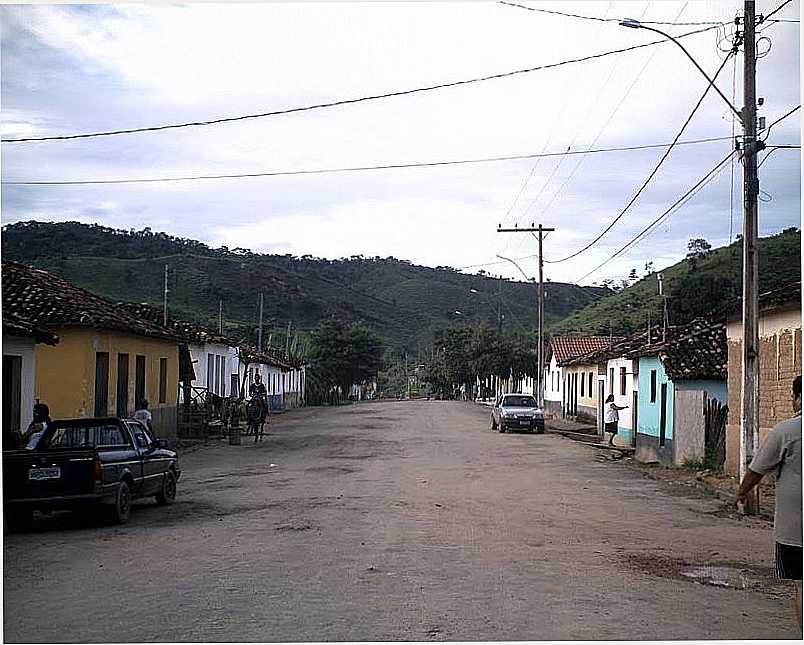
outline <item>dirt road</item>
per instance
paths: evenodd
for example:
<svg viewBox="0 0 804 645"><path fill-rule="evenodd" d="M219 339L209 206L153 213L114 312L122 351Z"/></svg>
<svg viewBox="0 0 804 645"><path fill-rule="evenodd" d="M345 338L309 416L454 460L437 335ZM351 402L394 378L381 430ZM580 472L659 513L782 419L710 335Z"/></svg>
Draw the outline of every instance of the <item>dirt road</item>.
<svg viewBox="0 0 804 645"><path fill-rule="evenodd" d="M489 430L487 409L459 402L411 401L304 410L281 416L263 445L217 446L185 455L177 502L166 509L146 500L135 507L129 525L78 527L71 519L42 520L32 532L6 536L4 552L4 625L6 642L135 641L216 641L680 639L769 639L801 637L791 612L790 590L773 580L770 527L762 521L729 517L718 500L674 494L672 489L618 463L597 463L591 449L555 435L501 434Z"/></svg>

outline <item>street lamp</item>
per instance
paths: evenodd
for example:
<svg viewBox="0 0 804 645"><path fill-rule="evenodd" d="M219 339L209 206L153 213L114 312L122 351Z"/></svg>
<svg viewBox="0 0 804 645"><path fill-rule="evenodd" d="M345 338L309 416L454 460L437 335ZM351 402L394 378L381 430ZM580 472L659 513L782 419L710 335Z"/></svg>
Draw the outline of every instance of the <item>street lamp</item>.
<svg viewBox="0 0 804 645"><path fill-rule="evenodd" d="M742 389L739 415L740 423L740 453L739 472L741 481L747 472L748 464L758 443L759 415L759 340L758 317L758 199L759 187L757 159L758 152L765 147L763 142L757 140L756 105L756 81L755 0L745 0L743 16L744 70L743 95L743 109L739 110L729 101L684 47L670 35L632 19L624 19L618 24L628 28L646 29L659 34L675 43L707 79L723 100L738 117L743 129L743 144L742 148L744 205L742 253L743 257L742 286ZM757 512L758 500L755 492L748 500L744 512L752 514ZM738 48L735 40L734 54Z"/></svg>
<svg viewBox="0 0 804 645"><path fill-rule="evenodd" d="M619 22L620 26L635 29L643 29L657 33L671 41L679 47L685 54L705 78L731 109L742 123L742 113L728 99L715 84L713 79L709 76L681 43L670 35L656 28L644 25L637 20L630 18L625 18Z"/></svg>

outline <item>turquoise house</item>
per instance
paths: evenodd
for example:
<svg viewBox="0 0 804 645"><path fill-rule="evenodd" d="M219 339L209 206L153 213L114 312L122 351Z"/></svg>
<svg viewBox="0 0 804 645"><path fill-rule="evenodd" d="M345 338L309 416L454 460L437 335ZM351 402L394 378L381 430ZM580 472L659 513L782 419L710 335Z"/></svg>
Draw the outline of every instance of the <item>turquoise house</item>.
<svg viewBox="0 0 804 645"><path fill-rule="evenodd" d="M681 465L687 460L704 458L707 436L705 410L708 400L715 399L724 406L727 402L727 348L724 324L697 320L685 326L668 328L663 337L629 353L627 357L633 359L637 370L637 411L636 418L635 457L642 462L657 462L667 465Z"/></svg>

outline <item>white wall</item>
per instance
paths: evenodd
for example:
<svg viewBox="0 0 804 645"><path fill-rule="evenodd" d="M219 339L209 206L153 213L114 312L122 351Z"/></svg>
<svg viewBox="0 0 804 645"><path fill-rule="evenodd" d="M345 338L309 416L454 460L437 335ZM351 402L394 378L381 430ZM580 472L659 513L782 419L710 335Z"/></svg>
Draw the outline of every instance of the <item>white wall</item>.
<svg viewBox="0 0 804 645"><path fill-rule="evenodd" d="M612 393L615 395L615 403L619 406L630 406L626 409L619 412L619 422L618 426L622 428L632 428L632 420L633 393L637 387L637 381L634 377L633 361L625 358L615 358L607 361L605 381L605 397ZM621 392L620 369L624 367L626 371L625 394ZM614 369L614 378L613 383L609 383L611 370Z"/></svg>
<svg viewBox="0 0 804 645"><path fill-rule="evenodd" d="M32 421L32 410L34 403L35 373L35 362L34 341L30 338L7 335L3 335L2 339L3 349L3 355L21 356L21 374L20 429L24 431ZM44 400L40 402L47 404Z"/></svg>
<svg viewBox="0 0 804 645"><path fill-rule="evenodd" d="M199 387L206 387L209 391L222 396L227 396L231 394L230 376L233 372L232 357L232 348L222 344L209 343L201 345L188 345L196 378L193 384ZM213 356L213 375L208 374L209 356ZM221 373L223 377L223 383L221 386ZM236 359L236 349L234 355Z"/></svg>
<svg viewBox="0 0 804 645"><path fill-rule="evenodd" d="M546 376L544 392L544 401L550 401L561 402L563 395L564 370L556 364L555 356L551 356L551 360L546 372Z"/></svg>
<svg viewBox="0 0 804 645"><path fill-rule="evenodd" d="M759 337L762 338L773 336L784 330L802 329L802 319L800 309L787 309L762 312L759 319ZM727 339L742 339L742 323L741 319L730 320L727 326Z"/></svg>

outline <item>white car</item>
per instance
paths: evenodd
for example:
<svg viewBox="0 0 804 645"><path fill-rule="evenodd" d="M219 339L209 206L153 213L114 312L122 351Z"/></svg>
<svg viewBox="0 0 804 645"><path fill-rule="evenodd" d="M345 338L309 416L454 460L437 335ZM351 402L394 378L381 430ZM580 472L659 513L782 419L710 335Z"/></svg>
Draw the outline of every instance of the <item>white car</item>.
<svg viewBox="0 0 804 645"><path fill-rule="evenodd" d="M491 429L501 432L517 430L526 430L530 432L544 433L544 414L533 396L522 394L505 394L500 397L491 412Z"/></svg>

